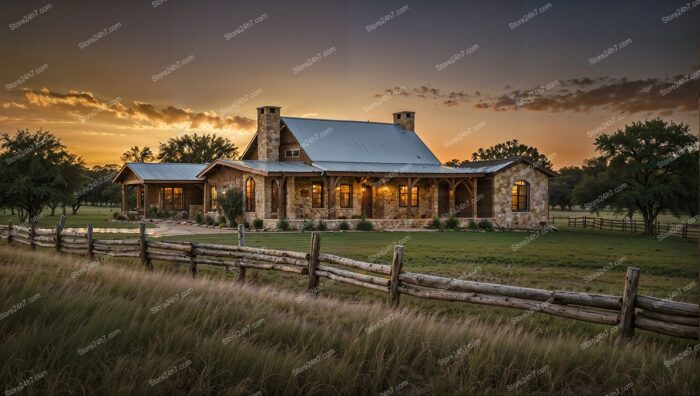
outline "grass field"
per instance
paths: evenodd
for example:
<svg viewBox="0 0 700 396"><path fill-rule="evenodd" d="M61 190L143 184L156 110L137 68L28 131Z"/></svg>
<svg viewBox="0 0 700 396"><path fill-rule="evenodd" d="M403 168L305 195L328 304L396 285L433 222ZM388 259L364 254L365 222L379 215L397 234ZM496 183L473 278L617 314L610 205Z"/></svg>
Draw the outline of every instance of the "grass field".
<svg viewBox="0 0 700 396"><path fill-rule="evenodd" d="M68 213L66 217L66 227L84 227L91 223L96 228L136 228L139 224L126 222L111 222L113 213L120 211L119 207L106 207L82 206L76 215L71 214L70 208L68 208ZM41 228L51 228L55 227L59 220L62 212L60 208L57 208L55 216L50 216L50 209L45 209L42 213L37 222L37 226ZM0 210L0 224L7 224L11 219L15 224L19 224L18 216L12 216L8 209ZM147 223L148 228L153 224Z"/></svg>
<svg viewBox="0 0 700 396"><path fill-rule="evenodd" d="M608 337L584 350L578 345L588 337L562 332L531 331L521 326L493 325L471 315L455 319L416 310L390 311L384 304L352 303L323 297L298 300L299 294L257 285L243 285L219 279L191 278L161 266L149 274L127 262L93 265L53 254L0 246L0 359L3 363L0 380L5 393L21 390L21 394L237 394L368 394L531 395L550 394L573 395L615 394L636 395L697 395L700 379L697 359L683 355L685 346L668 342L668 337L652 343L639 340L617 349ZM328 248L333 238L323 237Z"/></svg>

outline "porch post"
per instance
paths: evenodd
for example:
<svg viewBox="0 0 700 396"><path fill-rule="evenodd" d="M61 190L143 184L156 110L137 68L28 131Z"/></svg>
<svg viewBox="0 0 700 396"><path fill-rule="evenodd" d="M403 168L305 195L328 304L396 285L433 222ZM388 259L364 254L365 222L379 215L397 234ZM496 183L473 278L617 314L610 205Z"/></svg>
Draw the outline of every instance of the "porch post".
<svg viewBox="0 0 700 396"><path fill-rule="evenodd" d="M278 191L278 212L277 214L278 220L285 219L285 208L283 206L285 194L286 192L284 188L284 185L286 181L286 177L282 176L277 179Z"/></svg>
<svg viewBox="0 0 700 396"><path fill-rule="evenodd" d="M454 179L450 178L448 181L449 185L449 213L448 217L452 216L456 216L455 209L455 198L456 200L455 191L455 183Z"/></svg>
<svg viewBox="0 0 700 396"><path fill-rule="evenodd" d="M121 199L121 210L122 214L127 212L127 188L126 184L122 184Z"/></svg>
<svg viewBox="0 0 700 396"><path fill-rule="evenodd" d="M145 218L147 217L149 213L148 214L149 205L147 204L148 200L148 184L144 183L143 186L144 193L143 206L143 217Z"/></svg>
<svg viewBox="0 0 700 396"><path fill-rule="evenodd" d="M477 186L477 178L475 177L473 178L472 179L472 183L473 189L472 187L473 195L473 203L472 201L473 209L473 219L476 220L478 216L477 207L477 193L478 195Z"/></svg>
<svg viewBox="0 0 700 396"><path fill-rule="evenodd" d="M209 212L210 208L210 200L211 200L209 184L206 180L204 184L203 205L203 213L205 213Z"/></svg>
<svg viewBox="0 0 700 396"><path fill-rule="evenodd" d="M411 219L412 215L412 209L411 211L412 203L412 178L408 176L407 181L407 218Z"/></svg>

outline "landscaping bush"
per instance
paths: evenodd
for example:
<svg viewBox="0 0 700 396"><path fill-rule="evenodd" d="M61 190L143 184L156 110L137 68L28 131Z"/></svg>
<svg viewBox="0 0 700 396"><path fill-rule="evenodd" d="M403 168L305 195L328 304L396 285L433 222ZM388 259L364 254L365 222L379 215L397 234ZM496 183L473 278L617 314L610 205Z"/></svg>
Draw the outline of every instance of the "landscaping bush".
<svg viewBox="0 0 700 396"><path fill-rule="evenodd" d="M263 228L264 223L262 219L259 219L257 218L253 220L253 224L254 228L258 230Z"/></svg>
<svg viewBox="0 0 700 396"><path fill-rule="evenodd" d="M428 228L433 229L441 229L442 227L442 225L439 219L440 218L434 218L430 224L429 223Z"/></svg>
<svg viewBox="0 0 700 396"><path fill-rule="evenodd" d="M317 228L318 231L327 231L328 229L328 227L325 221L321 220L319 220Z"/></svg>
<svg viewBox="0 0 700 396"><path fill-rule="evenodd" d="M372 231L373 229L373 223L367 220L366 220L363 216L357 224L357 230L362 231Z"/></svg>
<svg viewBox="0 0 700 396"><path fill-rule="evenodd" d="M224 193L217 196L216 201L222 213L228 221L230 226L233 226L243 213L243 194L241 190L237 188L231 188Z"/></svg>
<svg viewBox="0 0 700 396"><path fill-rule="evenodd" d="M251 229L250 223L249 223L246 219L243 223L244 228L249 229Z"/></svg>
<svg viewBox="0 0 700 396"><path fill-rule="evenodd" d="M201 212L197 212L195 215L195 222L198 224L202 224L203 222L203 214Z"/></svg>
<svg viewBox="0 0 700 396"><path fill-rule="evenodd" d="M483 230L489 231L493 231L493 226L491 222L485 219L479 222L478 227Z"/></svg>
<svg viewBox="0 0 700 396"><path fill-rule="evenodd" d="M476 230L478 229L478 225L477 224L474 220L470 220L468 224L468 229L472 230Z"/></svg>
<svg viewBox="0 0 700 396"><path fill-rule="evenodd" d="M209 216L206 216L206 224L211 226L212 224L213 226L215 221L214 221L213 217Z"/></svg>
<svg viewBox="0 0 700 396"><path fill-rule="evenodd" d="M217 223L223 225L227 224L227 222L225 216L221 215L220 214L217 218Z"/></svg>
<svg viewBox="0 0 700 396"><path fill-rule="evenodd" d="M302 232L305 231L313 231L314 227L314 224L312 220L305 219L301 225L300 224L300 229Z"/></svg>
<svg viewBox="0 0 700 396"><path fill-rule="evenodd" d="M149 217L154 218L159 218L159 214L160 216L158 209L155 207L150 207L148 213L149 213Z"/></svg>
<svg viewBox="0 0 700 396"><path fill-rule="evenodd" d="M281 231L288 231L289 229L289 224L288 220L284 219L282 219L278 221L276 225L277 229Z"/></svg>
<svg viewBox="0 0 700 396"><path fill-rule="evenodd" d="M129 221L133 221L135 218L134 214L132 213L127 213L127 220Z"/></svg>
<svg viewBox="0 0 700 396"><path fill-rule="evenodd" d="M120 221L122 221L126 220L126 216L120 213L120 214L117 215L116 219Z"/></svg>
<svg viewBox="0 0 700 396"><path fill-rule="evenodd" d="M445 227L449 229L456 229L459 227L459 223L458 219L454 216L450 216L445 222Z"/></svg>
<svg viewBox="0 0 700 396"><path fill-rule="evenodd" d="M112 213L112 216L114 220L116 220L120 214L120 213L115 211L115 212Z"/></svg>
<svg viewBox="0 0 700 396"><path fill-rule="evenodd" d="M350 229L350 226L348 222L344 221L340 223L339 228L341 230L346 231Z"/></svg>

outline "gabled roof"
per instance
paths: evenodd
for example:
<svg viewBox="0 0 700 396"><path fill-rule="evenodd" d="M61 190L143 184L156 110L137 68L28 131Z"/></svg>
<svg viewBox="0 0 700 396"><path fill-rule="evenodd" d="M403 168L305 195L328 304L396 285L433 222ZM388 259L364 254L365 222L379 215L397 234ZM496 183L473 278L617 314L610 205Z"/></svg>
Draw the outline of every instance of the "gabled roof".
<svg viewBox="0 0 700 396"><path fill-rule="evenodd" d="M140 180L145 182L150 181L204 181L197 176L208 164L172 163L127 163L122 168L112 182L117 182L122 176L127 169L134 173Z"/></svg>
<svg viewBox="0 0 700 396"><path fill-rule="evenodd" d="M282 117L282 120L302 147L312 162L378 163L391 164L415 164L440 165L440 162L415 132L404 130L396 124L370 122L329 120L287 117Z"/></svg>
<svg viewBox="0 0 700 396"><path fill-rule="evenodd" d="M483 173L495 173L506 169L519 163L525 163L531 166L535 169L539 170L550 176L555 176L556 174L552 171L546 168L538 166L532 161L523 157L514 157L510 158L493 160L473 161L467 162L460 165L460 168L468 169L474 172Z"/></svg>
<svg viewBox="0 0 700 396"><path fill-rule="evenodd" d="M260 174L266 176L272 174L294 174L299 175L303 174L314 175L318 175L322 174L322 170L313 166L307 165L301 162L262 161L256 160L216 160L201 170L197 175L201 177L214 167L220 165L248 172Z"/></svg>
<svg viewBox="0 0 700 396"><path fill-rule="evenodd" d="M435 165L431 164L395 163L376 163L366 162L362 163L350 162L323 162L314 162L313 166L321 169L326 172L346 173L377 173L389 175L420 174L443 175L466 174L472 175L477 174L483 173L469 169L450 167L439 164Z"/></svg>

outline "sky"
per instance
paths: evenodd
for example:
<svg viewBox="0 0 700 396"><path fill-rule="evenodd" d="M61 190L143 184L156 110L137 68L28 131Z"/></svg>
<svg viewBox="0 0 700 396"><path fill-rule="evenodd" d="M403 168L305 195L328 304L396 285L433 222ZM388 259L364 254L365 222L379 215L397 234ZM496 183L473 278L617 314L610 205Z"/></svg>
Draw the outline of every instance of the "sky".
<svg viewBox="0 0 700 396"><path fill-rule="evenodd" d="M59 136L70 151L83 157L88 165L119 163L120 155L133 145L157 148L159 142L188 133L215 133L231 139L242 152L255 132L256 106L279 105L283 116L390 122L394 111L416 111L416 131L441 161L469 158L475 150L513 139L536 147L558 167L578 164L595 155L594 137L655 116L689 125L693 133L698 133L698 93L700 89L700 0L682 1L293 1L203 1L167 0L111 1L5 0L1 5L0 47L3 55L0 71L0 131L13 134L19 129L46 129Z"/></svg>

